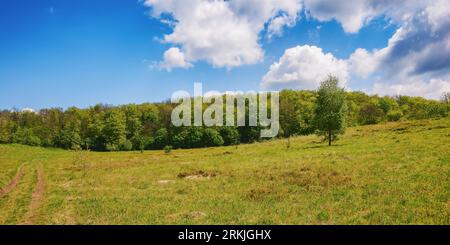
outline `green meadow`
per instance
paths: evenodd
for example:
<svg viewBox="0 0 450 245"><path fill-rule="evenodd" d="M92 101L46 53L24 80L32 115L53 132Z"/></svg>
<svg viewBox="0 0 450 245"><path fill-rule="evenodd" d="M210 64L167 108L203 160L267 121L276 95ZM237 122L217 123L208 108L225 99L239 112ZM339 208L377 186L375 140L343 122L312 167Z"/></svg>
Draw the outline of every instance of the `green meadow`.
<svg viewBox="0 0 450 245"><path fill-rule="evenodd" d="M131 152L100 152L72 151L16 145L0 145L0 224L445 224L450 225L450 117L446 118L397 122L349 128L339 141L330 147L316 136L291 137L289 148L287 139L275 139L258 143L234 146L183 150Z"/></svg>

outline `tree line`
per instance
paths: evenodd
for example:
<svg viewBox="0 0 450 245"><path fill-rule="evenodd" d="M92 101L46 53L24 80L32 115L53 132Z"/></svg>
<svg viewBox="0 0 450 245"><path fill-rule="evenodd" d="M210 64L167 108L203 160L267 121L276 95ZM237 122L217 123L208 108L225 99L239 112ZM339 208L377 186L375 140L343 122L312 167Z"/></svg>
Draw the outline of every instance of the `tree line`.
<svg viewBox="0 0 450 245"><path fill-rule="evenodd" d="M165 147L182 148L195 148L249 143L262 140L260 136L261 127L174 127L171 123L171 111L177 105L169 102L156 103L132 104L117 106L100 104L84 109L73 107L64 110L60 108L43 109L37 112L13 110L6 110L0 111L0 143L15 143L33 146L54 147L68 149L87 149L97 151L122 151L160 149ZM324 82L318 91L299 90L284 90L280 92L280 126L279 137L287 137L317 133L324 136L331 143L346 126L365 125L393 121L432 118L449 116L450 106L448 94L440 101L424 99L420 97L400 96L392 97L388 96L368 95L362 92L346 92L339 88L333 92L326 90ZM337 88L337 82L331 78L328 85Z"/></svg>

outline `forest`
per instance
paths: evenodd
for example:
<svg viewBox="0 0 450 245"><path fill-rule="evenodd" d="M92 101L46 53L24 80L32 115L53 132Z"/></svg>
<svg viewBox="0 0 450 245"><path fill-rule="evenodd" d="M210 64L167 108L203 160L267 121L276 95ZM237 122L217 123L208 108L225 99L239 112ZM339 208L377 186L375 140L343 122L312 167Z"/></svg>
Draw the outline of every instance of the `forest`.
<svg viewBox="0 0 450 245"><path fill-rule="evenodd" d="M261 127L174 127L171 123L171 111L177 105L169 102L133 104L115 106L100 104L84 109L72 107L66 109L58 108L42 109L36 112L32 111L21 111L16 109L0 111L0 143L5 144L13 143L33 146L52 147L75 150L80 149L98 151L129 151L171 148L196 148L227 145L232 145L261 141L260 134ZM391 121L422 119L444 117L450 113L449 95L444 95L440 101L408 96L388 96L368 95L362 92L345 92L346 109L345 114L345 123L347 127L362 125L375 124ZM287 137L299 135L307 135L315 133L318 125L314 121L317 96L317 91L297 90L282 90L280 94L280 129L278 137Z"/></svg>

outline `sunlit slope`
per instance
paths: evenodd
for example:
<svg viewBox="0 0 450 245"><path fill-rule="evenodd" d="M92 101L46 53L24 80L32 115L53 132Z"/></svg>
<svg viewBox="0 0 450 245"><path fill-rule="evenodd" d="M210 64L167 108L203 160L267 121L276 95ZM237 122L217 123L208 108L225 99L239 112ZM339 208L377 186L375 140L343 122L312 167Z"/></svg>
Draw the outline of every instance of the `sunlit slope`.
<svg viewBox="0 0 450 245"><path fill-rule="evenodd" d="M0 223L9 224L450 224L450 117L445 119L414 121L350 128L335 146L329 147L315 136L292 138L288 149L286 139L233 147L184 150L174 150L168 154L161 151L104 153L86 152L77 152L12 145L0 145Z"/></svg>

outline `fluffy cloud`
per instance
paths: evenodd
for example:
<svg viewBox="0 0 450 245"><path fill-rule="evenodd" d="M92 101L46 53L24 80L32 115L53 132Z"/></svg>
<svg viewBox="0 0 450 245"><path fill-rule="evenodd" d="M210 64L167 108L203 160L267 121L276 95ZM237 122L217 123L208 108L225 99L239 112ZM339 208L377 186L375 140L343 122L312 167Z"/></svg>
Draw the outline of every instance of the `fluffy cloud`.
<svg viewBox="0 0 450 245"><path fill-rule="evenodd" d="M356 50L351 56L349 60L351 71L353 75L366 78L374 74L379 78L371 78L377 80L372 92L381 94L404 93L414 95L418 95L419 91L423 91L423 95L432 98L437 98L443 93L449 91L450 78L450 1L446 0L437 1L414 14L409 15L410 17L404 20L399 28L396 32L390 39L387 47L379 50L368 51L363 49Z"/></svg>
<svg viewBox="0 0 450 245"><path fill-rule="evenodd" d="M450 91L450 82L439 79L432 79L428 82L421 81L401 84L393 84L379 83L375 83L373 88L371 92L376 94L399 95L404 95L406 94L412 96L419 96L427 98L434 98L434 99L442 97L444 91Z"/></svg>
<svg viewBox="0 0 450 245"><path fill-rule="evenodd" d="M172 29L171 33L163 36L161 40L174 46L165 52L163 61L157 63L160 68L170 70L178 67L188 68L198 61L205 61L216 67L234 68L239 66L255 64L263 60L264 54L260 41L262 37L270 38L282 35L284 29L295 25L300 18L300 12L304 10L307 16L321 21L335 20L341 24L346 33L356 33L373 19L383 17L398 26L398 30L390 39L386 47L376 50L358 49L345 60L335 58L332 54L323 52L320 48L306 45L287 49L282 57L272 65L262 80L262 87L267 88L279 88L284 87L314 89L329 74L337 75L343 82L367 81L375 86L370 90L375 93L388 94L400 92L414 95L419 91L424 91L425 96L436 98L441 93L448 90L450 74L450 0L361 0L357 1L339 0L331 1L323 0L207 0L145 0L145 4L150 7L152 16L169 25Z"/></svg>
<svg viewBox="0 0 450 245"><path fill-rule="evenodd" d="M282 15L277 17L272 20L269 25L267 29L268 34L268 38L270 39L274 36L281 36L283 31L284 26L290 27L294 26L296 24L298 16L292 16L285 14Z"/></svg>
<svg viewBox="0 0 450 245"><path fill-rule="evenodd" d="M288 0L284 1L270 0L235 0L227 1L217 0L213 1L203 0L146 0L145 4L152 8L152 16L159 19L173 27L173 32L163 37L164 42L180 46L184 60L188 64L201 60L207 61L215 67L225 67L229 68L261 62L264 56L264 52L259 43L259 35L267 27L268 36L280 35L284 26L292 26L297 18L301 5L299 0ZM168 63L165 59L162 63Z"/></svg>
<svg viewBox="0 0 450 245"><path fill-rule="evenodd" d="M187 68L192 67L192 64L186 61L184 54L181 52L179 48L173 47L169 49L164 53L164 61L157 64L156 67L160 69L164 69L168 71L170 71L174 68Z"/></svg>
<svg viewBox="0 0 450 245"><path fill-rule="evenodd" d="M342 85L346 84L348 77L348 66L346 61L335 58L331 53L324 53L320 47L305 45L292 48L286 50L284 54L279 60L279 61L271 65L269 70L263 78L262 88L270 88L274 89L284 87L302 89L316 89L318 85L330 75L337 76L340 80Z"/></svg>
<svg viewBox="0 0 450 245"><path fill-rule="evenodd" d="M353 33L358 31L369 18L372 14L372 10L367 8L365 1L357 1L339 0L335 1L315 0L305 0L305 7L308 9L311 16L321 21L328 21L332 19L335 19L341 23L345 31Z"/></svg>
<svg viewBox="0 0 450 245"><path fill-rule="evenodd" d="M356 33L366 24L376 17L384 15L396 22L399 22L410 17L417 10L423 9L427 2L429 3L435 1L411 0L360 0L356 1L342 0L336 0L332 1L326 0L304 0L305 7L310 15L312 17L322 21L328 21L334 19L341 23L344 30L349 33Z"/></svg>
<svg viewBox="0 0 450 245"><path fill-rule="evenodd" d="M393 95L398 94L420 95L430 98L439 98L442 93L450 91L450 0L427 1L403 0L394 1L380 0L369 0L353 1L339 0L335 1L315 0L304 0L306 12L313 18L323 21L334 19L341 23L345 31L350 33L357 32L366 24L375 17L384 16L399 26L396 32L390 39L386 47L378 50L357 49L348 59L340 60L334 58L332 54L325 54L317 47L304 46L288 49L280 60L272 65L267 73L263 78L262 86L272 88L291 87L308 89L317 87L320 80L330 73L339 77L344 81L350 80L354 82L367 80L374 85L368 92Z"/></svg>

